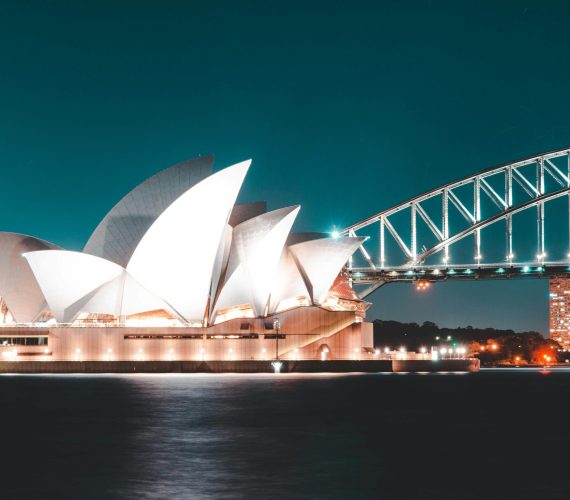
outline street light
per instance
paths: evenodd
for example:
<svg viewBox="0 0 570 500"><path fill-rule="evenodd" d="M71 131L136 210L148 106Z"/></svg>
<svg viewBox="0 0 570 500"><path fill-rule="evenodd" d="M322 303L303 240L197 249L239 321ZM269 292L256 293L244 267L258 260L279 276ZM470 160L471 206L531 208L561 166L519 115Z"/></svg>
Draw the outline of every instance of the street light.
<svg viewBox="0 0 570 500"><path fill-rule="evenodd" d="M276 361L279 361L278 343L280 326L280 320L279 318L275 318L273 323L274 329L276 332L275 338L276 340L276 346L275 357Z"/></svg>

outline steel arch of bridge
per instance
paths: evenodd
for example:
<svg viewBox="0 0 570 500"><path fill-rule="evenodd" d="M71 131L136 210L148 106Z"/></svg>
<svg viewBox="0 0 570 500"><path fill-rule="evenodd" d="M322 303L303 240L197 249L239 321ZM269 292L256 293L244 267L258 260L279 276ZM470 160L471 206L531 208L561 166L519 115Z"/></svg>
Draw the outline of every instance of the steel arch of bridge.
<svg viewBox="0 0 570 500"><path fill-rule="evenodd" d="M570 254L563 261L548 261L545 243L545 204L565 196L568 200L567 220L568 238L567 247L570 253L570 148L565 148L488 169L444 185L415 197L356 223L339 232L341 236L366 236L372 231L378 231L379 242L375 252L369 239L359 248L366 266L354 267L351 259L347 267L353 284L369 286L360 294L364 298L385 283L399 281L487 278L536 277L570 273ZM532 261L516 262L513 246L513 214L536 208L536 256ZM483 261L481 231L501 221L505 222L505 248L504 257L501 261L488 263ZM461 264L452 261L451 250L454 244L470 236L474 236L474 255L472 260ZM394 265L386 262L386 236L393 238L399 251L399 262ZM468 225L455 232L450 231L449 217L450 209L456 211ZM423 223L436 243L427 247L423 246L418 234L418 221ZM396 215L405 212L409 215L409 228L402 230L393 221ZM437 217L429 214L424 205L432 199L440 199ZM491 201L495 211L482 218L481 203L484 197ZM513 197L513 187L518 185L525 198L515 203ZM428 264L427 259L441 253L441 262ZM470 196L469 200L456 190L466 187ZM502 187L497 189L497 180Z"/></svg>

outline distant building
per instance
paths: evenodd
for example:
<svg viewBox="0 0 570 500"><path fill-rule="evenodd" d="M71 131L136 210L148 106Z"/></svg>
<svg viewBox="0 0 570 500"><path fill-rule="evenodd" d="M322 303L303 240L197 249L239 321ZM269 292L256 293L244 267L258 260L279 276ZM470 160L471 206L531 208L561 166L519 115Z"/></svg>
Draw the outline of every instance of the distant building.
<svg viewBox="0 0 570 500"><path fill-rule="evenodd" d="M550 327L550 338L556 341L565 349L570 349L570 278L566 277L556 276L550 278L549 295Z"/></svg>
<svg viewBox="0 0 570 500"><path fill-rule="evenodd" d="M0 233L0 359L71 360L224 360L273 359L277 348L282 359L355 359L372 353L372 325L363 321L368 305L353 292L343 266L364 240L357 237L325 237L317 233L289 234L300 207L294 206L267 212L264 202L234 206L251 161L245 161L212 174L212 157L203 157L175 165L154 175L120 200L95 229L82 252L67 251L45 241L17 233Z"/></svg>

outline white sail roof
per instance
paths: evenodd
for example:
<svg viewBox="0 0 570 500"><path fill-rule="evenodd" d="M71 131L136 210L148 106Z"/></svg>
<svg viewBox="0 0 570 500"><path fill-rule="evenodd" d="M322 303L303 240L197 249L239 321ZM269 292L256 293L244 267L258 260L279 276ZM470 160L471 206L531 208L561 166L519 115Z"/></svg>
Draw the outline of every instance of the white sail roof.
<svg viewBox="0 0 570 500"><path fill-rule="evenodd" d="M235 205L233 208L228 222L231 227L234 227L249 219L251 219L257 216L267 212L267 203L264 201L258 201L238 205Z"/></svg>
<svg viewBox="0 0 570 500"><path fill-rule="evenodd" d="M174 312L164 301L147 290L134 279L127 271L123 271L118 277L102 285L83 297L67 308L66 312L70 318L74 318L81 312L104 314L110 314L123 317L138 313L159 310Z"/></svg>
<svg viewBox="0 0 570 500"><path fill-rule="evenodd" d="M211 300L210 304L209 315L212 314L214 304L217 300L222 287L222 284L225 279L230 253L233 231L233 227L229 224L225 224L224 230L216 256L212 276L210 294Z"/></svg>
<svg viewBox="0 0 570 500"><path fill-rule="evenodd" d="M29 263L50 309L58 322L70 323L81 312L126 316L132 314L160 309L172 311L168 304L144 288L120 266L104 259L83 253L60 250L27 252L24 256Z"/></svg>
<svg viewBox="0 0 570 500"><path fill-rule="evenodd" d="M290 250L296 260L301 271L310 282L312 289L312 301L318 305L322 302L344 264L366 238L360 237L343 237L341 238L323 238L306 241L290 246Z"/></svg>
<svg viewBox="0 0 570 500"><path fill-rule="evenodd" d="M210 293L211 280L216 257L231 211L251 162L247 160L222 170L201 181L178 198L155 220L137 246L127 266L127 270L146 288L169 303L181 316L191 323L202 323L205 315Z"/></svg>
<svg viewBox="0 0 570 500"><path fill-rule="evenodd" d="M7 232L0 232L0 294L15 320L21 323L33 322L39 314L44 309L45 303L44 297L31 269L23 254L26 252L58 248L57 246L47 242L30 236Z"/></svg>
<svg viewBox="0 0 570 500"><path fill-rule="evenodd" d="M279 306L285 301L301 297L311 298L304 280L293 258L289 249L285 247L282 253L278 271L274 283L271 296L269 312L274 313L279 311Z"/></svg>
<svg viewBox="0 0 570 500"><path fill-rule="evenodd" d="M109 282L118 277L124 272L122 267L110 261L94 256L78 252L59 250L43 250L23 254L30 266L48 304L49 308L57 321L66 323L71 322L77 311L69 309L72 305L104 284Z"/></svg>
<svg viewBox="0 0 570 500"><path fill-rule="evenodd" d="M132 190L117 203L99 224L84 247L84 252L90 254L104 258L125 267L142 237L157 218L172 202L189 189L207 177L212 174L213 156L206 156L182 162L155 174Z"/></svg>
<svg viewBox="0 0 570 500"><path fill-rule="evenodd" d="M223 286L216 305L217 310L237 305L249 303L258 317L265 314L278 269L283 247L300 208L299 206L293 206L266 213L245 221L235 227L233 231L231 249Z"/></svg>

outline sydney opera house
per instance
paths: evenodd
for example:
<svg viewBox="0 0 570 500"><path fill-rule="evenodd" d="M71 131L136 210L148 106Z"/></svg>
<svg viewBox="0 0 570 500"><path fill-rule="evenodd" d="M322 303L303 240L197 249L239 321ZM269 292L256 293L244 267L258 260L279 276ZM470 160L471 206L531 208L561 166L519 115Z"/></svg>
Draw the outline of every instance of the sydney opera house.
<svg viewBox="0 0 570 500"><path fill-rule="evenodd" d="M0 233L0 359L45 361L138 360L270 360L278 356L283 360L328 359L361 359L372 353L372 327L363 320L368 303L361 301L351 288L343 268L363 240L355 237L332 238L318 233L290 233L300 206L268 211L264 202L235 205L251 161L245 161L213 173L213 157L200 157L164 169L135 188L117 203L93 231L82 252L66 250L40 239L10 232Z"/></svg>

